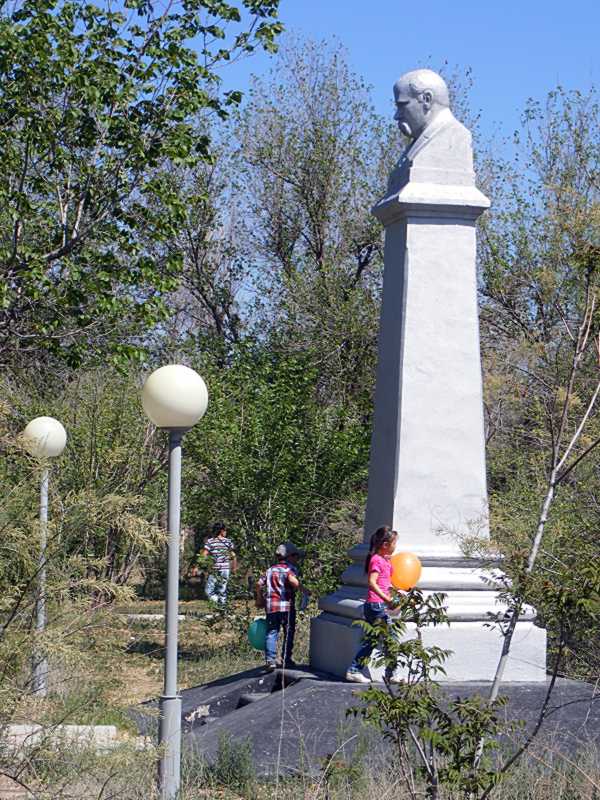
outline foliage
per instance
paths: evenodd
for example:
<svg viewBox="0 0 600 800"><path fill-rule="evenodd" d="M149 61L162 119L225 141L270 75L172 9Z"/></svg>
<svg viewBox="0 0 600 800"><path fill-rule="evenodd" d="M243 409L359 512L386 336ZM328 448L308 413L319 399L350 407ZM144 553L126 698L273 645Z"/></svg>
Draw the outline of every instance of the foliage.
<svg viewBox="0 0 600 800"><path fill-rule="evenodd" d="M251 744L249 740L233 740L222 734L219 740L215 764L213 765L212 770L214 777L218 783L234 787L238 789L247 790L255 780L255 771L253 762Z"/></svg>
<svg viewBox="0 0 600 800"><path fill-rule="evenodd" d="M424 627L448 623L443 594L425 595L417 589L397 597L397 612L390 627L383 620L374 624L360 623L367 635L380 642L381 648L374 662L375 666L382 665L405 676L401 683L395 685L386 677L384 689L371 685L361 695L362 706L351 708L350 713L361 716L381 730L385 739L393 743L406 788L411 799L421 796L417 783L419 778L426 784L426 797L436 800L444 787L456 789L459 796L468 800L483 796L496 782L498 773L490 755L499 746L494 737L507 729L498 712L504 704L503 698L490 703L477 696L471 698L447 697L434 679L437 674L444 674L443 663L450 653L437 647L427 647L422 644L421 632ZM481 739L485 739L483 758L474 766Z"/></svg>
<svg viewBox="0 0 600 800"><path fill-rule="evenodd" d="M597 128L600 109L595 92L587 96L558 89L549 95L546 106L532 101L525 114L523 137L516 142L521 152L516 165L495 162L493 188L500 208L482 222L482 341L486 379L485 383L492 522L497 544L507 557L506 568L512 583L511 595L513 607L525 601L536 605L550 629L556 648L569 655L572 668L589 677L597 676L597 657L586 643L597 638L597 571L586 566L597 561L598 506L595 501L600 433L595 408L599 385L598 360L599 225L597 179L600 150ZM578 599L570 592L579 590Z"/></svg>
<svg viewBox="0 0 600 800"><path fill-rule="evenodd" d="M239 116L241 171L246 178L243 197L251 223L248 234L255 250L255 283L260 291L258 318L280 333L280 342L290 350L309 348L319 357L323 396L329 401L354 399L366 409L372 387L382 261L382 228L368 211L382 192L398 137L391 124L375 114L364 82L350 71L343 48L323 42L300 42L288 39L269 81L257 81L249 103Z"/></svg>
<svg viewBox="0 0 600 800"><path fill-rule="evenodd" d="M24 454L16 456L15 441L28 420L41 414L51 414L61 420L68 432L67 447L58 464L51 462L51 514L60 550L67 557L77 557L89 572L119 584L126 583L144 559L159 551L164 535L157 526L160 512L164 509L166 445L141 412L139 397L140 383L115 371L104 370L79 374L64 386L43 387L35 373L19 385L7 379L4 384L6 437L3 449L12 456L2 467L6 486L19 487L14 499L27 496L31 515L38 506L30 475L36 464ZM10 503L2 511L16 521L23 509Z"/></svg>
<svg viewBox="0 0 600 800"><path fill-rule="evenodd" d="M179 254L181 258L180 288L167 297L171 317L161 325L166 335L154 345L157 357L163 347L169 348L173 343L192 339L199 350L209 349L221 355L227 352L228 346L241 340L247 323L248 311L242 297L251 270L252 252L246 233L243 217L237 208L239 161L232 149L233 125L231 119L229 123L211 127L212 157L193 166L179 165L163 177L180 199L184 211L176 229L162 249L163 259L170 254Z"/></svg>
<svg viewBox="0 0 600 800"><path fill-rule="evenodd" d="M157 800L158 796L152 784L153 763L156 758L156 751L151 745L142 750L122 741L109 752L97 752L93 746L86 746L85 741L75 746L67 740L62 740L56 730L49 727L39 744L21 749L18 760L13 759L10 764L0 763L0 768L4 775L12 776L38 800L68 800L75 796L83 800L95 800L107 796L124 800Z"/></svg>
<svg viewBox="0 0 600 800"><path fill-rule="evenodd" d="M369 766L375 768L378 754L373 751L373 742L366 730L361 730L356 734L352 734L342 725L338 736L340 743L334 753L329 754L323 759L322 772L319 783L323 784L325 796L340 794L363 796L368 786L368 778ZM384 766L382 762L380 771L384 772Z"/></svg>
<svg viewBox="0 0 600 800"><path fill-rule="evenodd" d="M322 403L318 393L319 370L310 352L292 354L262 345L248 343L237 348L226 371L206 360L202 366L212 396L204 422L186 436L185 480L188 487L188 519L206 531L215 518L224 519L246 569L261 571L269 565L278 542L290 538L307 550L306 577L322 591L332 590L345 557L334 532L348 536L334 516L343 509L351 510L347 500L364 482L369 432L351 406L333 406Z"/></svg>
<svg viewBox="0 0 600 800"><path fill-rule="evenodd" d="M158 10L144 0L130 0L121 11L79 0L22 0L0 18L0 192L2 211L0 323L0 356L3 363L16 363L19 357L47 352L61 355L75 365L94 352L109 349L116 360L137 354L142 342L131 337L164 316L164 294L174 288L182 257L175 251L158 258L140 242L141 231L145 242L156 246L170 238L185 214L182 199L161 173L171 164L193 164L210 158L210 142L199 117L209 112L222 116L241 99L238 91L219 98L216 68L220 63L260 45L270 51L281 26L275 19L279 0L244 0L241 6L209 0L195 0ZM131 327L126 338L115 333L125 319ZM238 32L229 38L223 25L237 26Z"/></svg>
<svg viewBox="0 0 600 800"><path fill-rule="evenodd" d="M382 161L389 154L385 123L374 114L364 83L349 71L343 49L326 44L288 41L269 84L258 81L251 95L251 101L240 120L243 153L257 183L251 201L253 211L261 221L256 241L265 257L288 276L303 269L319 270L326 264L338 264L346 270L350 281L357 281L378 253L381 237L378 223L368 214L369 202L381 189L384 167Z"/></svg>
<svg viewBox="0 0 600 800"><path fill-rule="evenodd" d="M46 608L46 625L42 632L36 630L35 604L40 591L38 583L39 529L31 517L19 518L14 513L22 499L17 485L4 507L0 520L2 531L0 561L3 565L9 561L11 553L18 552L21 556L18 576L2 573L2 599L0 605L0 682L1 728L10 723L35 722L41 726L43 741L16 759L9 754L2 762L0 769L30 787L41 797L61 797L66 795L65 785L76 779L93 783L98 769L102 770L107 766L73 749L57 753L50 740L55 738L55 726L67 721L94 722L105 717L111 694L122 688L121 678L111 667L119 644L115 638L114 621L104 610L113 603L131 600L132 590L88 573L88 562L76 554L67 554L62 546L60 524L50 524L45 559L47 578L45 586ZM48 663L48 697L32 695L32 661L38 662L43 657ZM123 772L126 763L116 753L109 770L113 771L111 779L123 789ZM120 727L128 728L120 717ZM53 787L44 795L46 785Z"/></svg>

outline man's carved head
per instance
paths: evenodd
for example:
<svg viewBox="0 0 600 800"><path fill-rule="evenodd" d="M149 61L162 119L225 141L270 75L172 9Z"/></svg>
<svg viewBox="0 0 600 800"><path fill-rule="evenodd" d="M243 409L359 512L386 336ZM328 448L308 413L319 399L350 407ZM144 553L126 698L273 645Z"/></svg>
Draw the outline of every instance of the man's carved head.
<svg viewBox="0 0 600 800"><path fill-rule="evenodd" d="M449 95L447 85L440 75L428 69L422 69L409 72L400 77L394 86L394 96L396 107L396 112L394 116L402 133L414 140L419 136L443 108L449 108Z"/></svg>

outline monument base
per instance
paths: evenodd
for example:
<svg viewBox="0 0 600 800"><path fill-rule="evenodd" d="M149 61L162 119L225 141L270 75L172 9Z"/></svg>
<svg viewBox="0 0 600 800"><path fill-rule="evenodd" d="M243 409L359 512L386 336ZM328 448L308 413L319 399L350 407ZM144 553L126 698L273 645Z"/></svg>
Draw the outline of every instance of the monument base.
<svg viewBox="0 0 600 800"><path fill-rule="evenodd" d="M425 595L443 591L449 625L422 628L424 646L436 646L452 651L445 664L446 675L438 678L444 682L493 681L502 648L503 634L494 620L502 617L507 609L499 598L499 574L483 567L480 560L447 554L427 555L418 553L423 565L422 575L418 585ZM343 677L358 648L362 633L361 627L352 623L363 618L362 611L367 589L363 565L365 547L360 545L351 554L355 562L342 576L342 586L333 594L321 599L320 606L322 613L311 622L310 663L313 669ZM532 607L526 607L517 624L503 680L507 682L537 682L546 680L546 631L534 624L536 613ZM370 666L366 670L373 680L380 680L384 669ZM406 638L414 634L408 629Z"/></svg>
<svg viewBox="0 0 600 800"><path fill-rule="evenodd" d="M448 626L441 626L422 630L424 646L436 646L453 651L445 665L446 675L439 674L438 679L443 682L493 681L502 646L502 637L498 630L488 627L482 622L454 622ZM362 632L359 626L353 626L350 619L325 613L311 621L310 656L311 667L316 670L343 677L358 648ZM545 656L546 650L546 631L529 621L517 623L503 682L542 682L546 680ZM373 680L382 680L383 668L371 666L364 671Z"/></svg>

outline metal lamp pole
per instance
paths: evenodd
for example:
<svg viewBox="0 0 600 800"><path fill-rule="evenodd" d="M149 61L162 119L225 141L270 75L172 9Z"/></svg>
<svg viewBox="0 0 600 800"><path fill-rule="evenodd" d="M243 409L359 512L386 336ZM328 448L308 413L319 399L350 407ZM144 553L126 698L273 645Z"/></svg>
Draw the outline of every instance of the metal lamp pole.
<svg viewBox="0 0 600 800"><path fill-rule="evenodd" d="M36 630L35 643L33 651L32 692L40 696L45 697L47 693L48 663L46 657L41 653L39 642L44 632L46 625L46 556L47 540L49 471L47 467L43 469L40 484L40 505L39 512L40 546L38 561L37 588L35 604Z"/></svg>
<svg viewBox="0 0 600 800"><path fill-rule="evenodd" d="M166 596L166 643L164 689L159 701L159 744L164 748L159 765L159 781L164 800L174 800L179 792L180 782L181 738L181 699L177 692L178 635L180 508L181 482L181 440L186 429L170 429L169 434L168 511L167 589Z"/></svg>
<svg viewBox="0 0 600 800"><path fill-rule="evenodd" d="M142 403L145 413L157 427L169 431L167 586L166 590L165 661L164 684L163 692L159 700L159 744L162 748L159 766L159 787L162 800L177 800L180 787L181 742L181 700L177 690L178 629L181 474L181 443L183 434L202 418L208 405L208 394L204 381L194 370L182 365L167 365L154 371L147 379L142 390Z"/></svg>

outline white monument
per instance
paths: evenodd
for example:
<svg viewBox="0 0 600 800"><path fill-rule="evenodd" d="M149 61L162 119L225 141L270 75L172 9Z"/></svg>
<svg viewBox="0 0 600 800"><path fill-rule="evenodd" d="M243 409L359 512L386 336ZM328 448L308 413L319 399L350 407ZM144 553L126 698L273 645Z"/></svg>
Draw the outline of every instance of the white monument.
<svg viewBox="0 0 600 800"><path fill-rule="evenodd" d="M380 525L389 524L399 533L397 550L415 552L423 563L421 590L446 592L450 625L424 630L423 641L454 651L445 667L448 681L492 681L502 646L502 634L488 622L504 610L481 562L464 556L460 541L466 536L488 537L488 518L483 411L476 282L476 220L490 203L475 186L470 133L450 111L447 85L439 75L427 69L404 74L394 86L397 125L411 141L391 175L386 195L372 211L385 226L385 261L374 416L365 525L365 542ZM354 563L344 572L340 589L320 602L321 614L313 620L311 631L311 666L342 676L355 654L362 631L351 623L361 618L367 583L363 563L367 548L365 543L350 552ZM518 621L504 681L545 681L546 633L533 624L534 609L527 609Z"/></svg>

